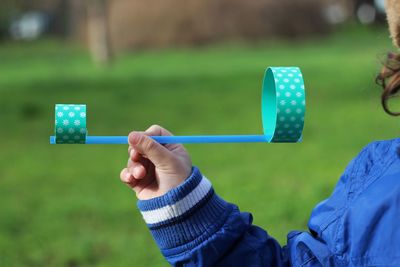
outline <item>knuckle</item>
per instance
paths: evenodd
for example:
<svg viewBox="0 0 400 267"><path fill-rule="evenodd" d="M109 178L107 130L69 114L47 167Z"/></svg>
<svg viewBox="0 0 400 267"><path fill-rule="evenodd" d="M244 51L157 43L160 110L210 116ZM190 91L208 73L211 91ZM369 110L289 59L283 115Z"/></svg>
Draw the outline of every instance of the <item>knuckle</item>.
<svg viewBox="0 0 400 267"><path fill-rule="evenodd" d="M134 162L129 158L127 163L127 167L128 169L131 165L132 167L132 165Z"/></svg>
<svg viewBox="0 0 400 267"><path fill-rule="evenodd" d="M128 138L130 145L134 146L140 143L140 135L135 132L131 132L128 137Z"/></svg>
<svg viewBox="0 0 400 267"><path fill-rule="evenodd" d="M157 129L161 128L158 124L154 124L150 126L150 129Z"/></svg>
<svg viewBox="0 0 400 267"><path fill-rule="evenodd" d="M150 139L151 138L147 138L144 143L144 149L146 152L150 152L154 150L155 148L155 142Z"/></svg>
<svg viewBox="0 0 400 267"><path fill-rule="evenodd" d="M147 135L160 135L161 129L161 127L159 125L155 124L152 125L145 131Z"/></svg>
<svg viewBox="0 0 400 267"><path fill-rule="evenodd" d="M121 169L120 176L120 178L123 182L124 178L124 177L126 169L125 167L122 171Z"/></svg>
<svg viewBox="0 0 400 267"><path fill-rule="evenodd" d="M134 135L135 133L135 131L131 131L128 135L129 137Z"/></svg>
<svg viewBox="0 0 400 267"><path fill-rule="evenodd" d="M135 168L140 165L138 162L131 162L130 166L128 167L133 170Z"/></svg>
<svg viewBox="0 0 400 267"><path fill-rule="evenodd" d="M144 135L140 134L141 135L136 135L137 140L137 144L143 144L141 145L145 144L145 139Z"/></svg>
<svg viewBox="0 0 400 267"><path fill-rule="evenodd" d="M153 124L151 127L154 129L162 129L162 127L161 126L157 124Z"/></svg>

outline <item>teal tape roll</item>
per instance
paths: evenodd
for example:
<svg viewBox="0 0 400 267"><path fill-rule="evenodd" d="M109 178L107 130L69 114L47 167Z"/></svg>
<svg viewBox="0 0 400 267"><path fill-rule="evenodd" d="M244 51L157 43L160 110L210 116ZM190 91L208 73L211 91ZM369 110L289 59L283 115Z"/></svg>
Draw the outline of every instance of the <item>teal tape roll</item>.
<svg viewBox="0 0 400 267"><path fill-rule="evenodd" d="M56 104L55 109L55 138L57 144L84 144L86 141L87 130L86 125L86 105Z"/></svg>
<svg viewBox="0 0 400 267"><path fill-rule="evenodd" d="M301 138L304 125L305 105L305 87L302 73L298 67L271 67L266 70L263 81L262 104L262 117L264 133L267 136L272 136L270 142L298 142Z"/></svg>

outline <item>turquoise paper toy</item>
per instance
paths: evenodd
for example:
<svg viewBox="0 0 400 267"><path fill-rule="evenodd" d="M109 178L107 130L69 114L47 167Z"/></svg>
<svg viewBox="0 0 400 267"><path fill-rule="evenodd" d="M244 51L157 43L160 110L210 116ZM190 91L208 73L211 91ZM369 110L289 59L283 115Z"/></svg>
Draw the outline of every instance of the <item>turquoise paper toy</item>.
<svg viewBox="0 0 400 267"><path fill-rule="evenodd" d="M153 139L162 144L181 143L227 143L260 142L287 142L292 143L301 141L304 124L305 106L305 88L302 73L298 67L268 67L265 72L262 88L262 120L264 135L214 135L192 136L152 136ZM86 126L86 105L57 104L55 108L55 136L50 137L50 144L128 144L128 140L127 136L87 136L88 132Z"/></svg>

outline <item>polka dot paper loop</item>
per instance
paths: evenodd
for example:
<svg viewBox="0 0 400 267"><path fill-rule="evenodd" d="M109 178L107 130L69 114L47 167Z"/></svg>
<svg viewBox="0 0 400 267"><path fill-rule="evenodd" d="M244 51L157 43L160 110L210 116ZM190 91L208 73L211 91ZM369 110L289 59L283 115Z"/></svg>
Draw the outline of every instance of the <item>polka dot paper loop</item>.
<svg viewBox="0 0 400 267"><path fill-rule="evenodd" d="M298 142L301 137L304 125L305 105L305 88L302 73L298 67L271 67L266 70L263 83L262 106L262 116L264 132L264 136L271 136L270 142Z"/></svg>
<svg viewBox="0 0 400 267"><path fill-rule="evenodd" d="M86 128L86 105L58 104L55 107L55 140L57 144L85 144L86 142L87 129Z"/></svg>

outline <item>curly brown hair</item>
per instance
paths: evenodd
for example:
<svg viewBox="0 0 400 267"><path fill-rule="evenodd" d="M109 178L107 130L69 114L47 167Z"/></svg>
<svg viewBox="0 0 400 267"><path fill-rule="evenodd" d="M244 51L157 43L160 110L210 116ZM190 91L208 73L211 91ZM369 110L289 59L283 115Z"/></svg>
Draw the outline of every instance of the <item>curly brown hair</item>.
<svg viewBox="0 0 400 267"><path fill-rule="evenodd" d="M384 66L381 71L376 78L376 83L382 86L383 90L381 97L381 103L385 112L393 116L400 116L400 112L395 112L391 110L388 105L389 100L397 95L400 90L400 55L395 53L388 53L387 58L383 64Z"/></svg>

